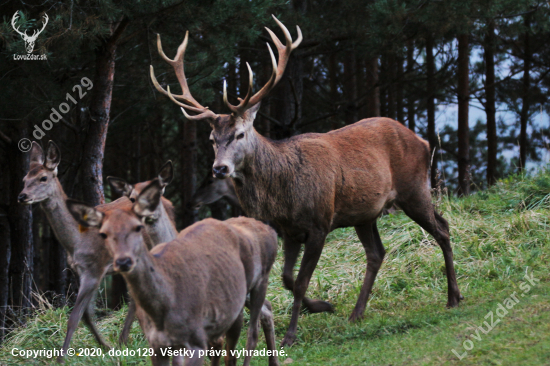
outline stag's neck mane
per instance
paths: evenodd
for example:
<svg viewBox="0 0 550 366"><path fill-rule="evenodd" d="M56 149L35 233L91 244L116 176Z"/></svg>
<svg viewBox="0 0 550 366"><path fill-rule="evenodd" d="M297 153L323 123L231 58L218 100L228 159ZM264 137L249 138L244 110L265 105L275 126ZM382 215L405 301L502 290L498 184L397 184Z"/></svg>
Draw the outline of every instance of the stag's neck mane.
<svg viewBox="0 0 550 366"><path fill-rule="evenodd" d="M273 220L289 216L284 207L293 207L294 200L299 199L293 193L299 181L300 168L303 157L300 147L294 139L278 141L273 141L262 136L255 131L252 138L254 153L246 158L242 169L234 180L236 191L243 208L248 216L263 220Z"/></svg>
<svg viewBox="0 0 550 366"><path fill-rule="evenodd" d="M64 191L59 180L55 177L56 187L56 191L52 196L40 203L48 221L53 230L56 237L60 243L71 256L73 255L75 247L75 243L79 242L81 238L81 234L79 230L78 224L71 214L66 205L67 196Z"/></svg>

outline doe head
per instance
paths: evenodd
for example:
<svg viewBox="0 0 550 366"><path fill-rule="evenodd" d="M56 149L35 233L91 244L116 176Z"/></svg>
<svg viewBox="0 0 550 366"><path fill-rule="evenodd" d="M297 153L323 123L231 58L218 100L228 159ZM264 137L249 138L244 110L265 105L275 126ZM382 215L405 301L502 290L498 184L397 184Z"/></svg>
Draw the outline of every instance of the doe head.
<svg viewBox="0 0 550 366"><path fill-rule="evenodd" d="M147 249L142 234L144 227L143 220L153 214L160 202L163 187L158 179L154 179L137 197L135 202L130 211L119 209L103 212L85 204L74 200L66 200L69 210L78 223L87 227L94 227L99 229L99 233L113 259L113 269L118 272L129 273L133 270L140 257Z"/></svg>
<svg viewBox="0 0 550 366"><path fill-rule="evenodd" d="M49 141L47 151L45 155L40 145L33 141L30 153L30 164L28 173L23 179L24 187L18 196L18 201L23 204L31 204L44 201L51 197L56 191L58 183L57 179L58 167L60 160L60 150L53 141Z"/></svg>
<svg viewBox="0 0 550 366"><path fill-rule="evenodd" d="M153 180L137 183L134 186L123 179L115 177L110 176L106 178L110 184L113 190L119 195L128 197L132 202L136 202L136 199L146 186L147 187ZM161 168L157 176L158 181L162 187L162 194L164 194L164 188L172 182L174 174L172 161L168 160Z"/></svg>

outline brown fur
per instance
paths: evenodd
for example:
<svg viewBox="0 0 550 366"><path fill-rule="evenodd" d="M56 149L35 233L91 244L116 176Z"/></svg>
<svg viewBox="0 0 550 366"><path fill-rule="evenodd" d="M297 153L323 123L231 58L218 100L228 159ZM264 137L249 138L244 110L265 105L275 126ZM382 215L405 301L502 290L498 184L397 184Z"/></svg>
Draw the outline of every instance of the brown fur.
<svg viewBox="0 0 550 366"><path fill-rule="evenodd" d="M29 171L24 179L25 186L19 196L19 202L26 204L39 203L45 214L57 239L67 252L68 264L79 274L79 288L76 303L70 315L67 327L67 332L63 346L64 355L69 346L71 338L82 318L97 341L104 347L109 347L100 334L93 321L93 310L94 298L103 276L112 273L112 258L106 249L96 228L84 228L78 224L69 211L66 204L67 197L57 177L57 169L60 159L60 152L56 145L50 141L48 149L44 155L41 146L34 142L31 150L31 162ZM106 213L116 210L131 211L132 203L126 196L107 204L97 206L97 210ZM143 232L144 239L148 245L152 245L150 237L157 236L154 228L146 225L147 230ZM124 329L128 329L134 316L130 310Z"/></svg>
<svg viewBox="0 0 550 366"><path fill-rule="evenodd" d="M335 228L354 226L365 248L368 265L361 293L350 319L355 320L362 317L375 278L385 253L376 228L376 221L384 209L396 203L414 220L436 238L444 253L448 282L448 306L457 306L461 297L456 282L447 222L433 210L428 182L430 157L428 144L398 122L387 118L370 118L328 133L308 133L282 141L272 141L259 135L252 126L257 110L250 110L241 117L224 115L211 122L213 129L211 136L216 154L213 172L225 171L232 177L240 203L247 216L272 221L280 227L284 237L285 259L283 278L285 286L294 292L295 301L289 329L283 341L283 345L293 344L301 302L312 312L332 311L330 304L305 298L306 289L321 253L326 235ZM295 284L292 272L302 243L305 244L304 258ZM234 135L245 133L243 139L235 140Z"/></svg>
<svg viewBox="0 0 550 366"><path fill-rule="evenodd" d="M158 355L152 358L153 366L168 365L170 357L162 356L160 349L170 347L174 349L205 350L209 344L219 347L220 336L227 335L227 354L236 346L242 320L242 312L248 293L250 297L251 318L246 349L254 350L258 337L258 323L264 302L269 273L276 256L277 240L275 232L269 227L256 220L242 217L221 222L213 219L204 220L185 229L173 241L159 245L149 252L138 232L142 216L119 210L106 213L101 217L100 232L106 235L105 243L113 257L115 270L119 270L125 278L131 294L137 305L137 315L148 342ZM138 198L134 206L135 213L152 213L159 202L153 187L144 190L144 199ZM186 365L201 365L203 360L194 357L186 360ZM78 203L70 203L72 213L82 212ZM94 220L98 217L92 213L85 216ZM246 357L244 364L249 365L250 357ZM236 359L230 359L228 364L235 364ZM143 205L145 199L153 203ZM182 360L178 358L173 361L179 364ZM271 334L273 329L271 318Z"/></svg>

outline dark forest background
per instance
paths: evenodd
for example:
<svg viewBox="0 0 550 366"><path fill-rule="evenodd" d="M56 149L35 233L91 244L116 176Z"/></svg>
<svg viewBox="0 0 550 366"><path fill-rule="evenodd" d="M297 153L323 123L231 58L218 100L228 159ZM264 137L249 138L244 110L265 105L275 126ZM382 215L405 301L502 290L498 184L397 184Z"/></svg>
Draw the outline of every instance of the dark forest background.
<svg viewBox="0 0 550 366"><path fill-rule="evenodd" d="M149 76L149 65L154 65L158 81L180 93L172 69L157 55L156 34L161 34L165 53L172 58L188 29L191 35L186 56L186 71L194 97L217 112L227 113L222 100L222 82L227 79L231 102L246 89L248 76L245 62L249 62L256 74L256 87L263 85L272 69L265 43L270 41L264 25L281 35L270 14L275 14L296 37L295 25L300 25L305 39L293 54L282 81L262 106L255 125L261 134L278 140L306 132L326 132L368 117L383 116L396 119L430 142L433 150L431 186L446 187L450 194L466 195L494 184L496 179L537 167L547 149L548 124L539 122L550 112L547 101L550 90L550 5L547 1L509 0L354 0L338 1L308 0L146 1L44 1L34 2L10 1L0 5L0 210L0 336L22 318L15 316L34 306L33 292L44 294L61 306L70 301L75 289L74 275L66 267L65 254L53 235L38 204L32 207L16 204L29 163L29 155L17 149L20 138L35 140L32 131L56 109L86 76L95 85L39 142L44 146L52 139L63 150L59 176L67 195L94 205L116 198L103 183L106 176L118 176L133 183L152 179L166 160L173 160L176 174L165 195L176 205L179 230L206 215L229 216L230 208L224 201L198 212L188 205L195 190L210 170L213 159L208 124L187 121L173 103L154 89ZM26 54L24 42L11 26L12 16L19 11L20 30L41 28L44 13L50 17L47 26L37 40L33 54L47 54L47 61L14 60L14 54ZM452 123L437 116L456 107L456 119ZM483 117L473 122L468 113L479 107ZM119 296L111 296L108 306L118 307Z"/></svg>

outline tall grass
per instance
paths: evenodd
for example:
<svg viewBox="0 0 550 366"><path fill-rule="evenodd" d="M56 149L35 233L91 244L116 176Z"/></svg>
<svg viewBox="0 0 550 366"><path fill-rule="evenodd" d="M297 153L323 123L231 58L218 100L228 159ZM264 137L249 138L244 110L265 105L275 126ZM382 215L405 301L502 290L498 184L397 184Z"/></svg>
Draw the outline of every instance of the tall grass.
<svg viewBox="0 0 550 366"><path fill-rule="evenodd" d="M452 348L458 349L472 326L482 322L485 314L497 303L515 290L527 270L542 281L531 297L525 300L518 309L531 314L532 319L542 319L550 301L546 293L548 281L550 190L550 173L544 170L533 177L515 176L502 180L488 190L463 198L442 198L437 205L449 224L459 287L465 298L458 309L446 310L447 286L443 256L435 240L401 212L382 217L377 224L387 253L379 273L363 321L352 325L346 320L355 305L366 269L366 260L363 248L352 228L338 229L329 235L323 253L308 290L309 297L330 301L337 310L332 314L303 314L300 319L297 343L288 351L287 363L348 365L363 364L452 364L460 361L450 352ZM69 308L56 309L43 304L25 326L13 332L0 350L0 364L48 364L48 360L27 361L11 357L10 352L13 347L25 349L59 348L63 340ZM503 323L504 335L496 330L487 336L492 338L478 347L462 364L508 364L522 355L527 364L538 364L538 356L521 347L512 350L494 340L499 337L517 338L529 328L543 344L549 345L547 328L541 329L547 322L517 323L512 316ZM280 278L283 262L281 249L272 272L268 295L274 309L277 338L282 339L291 314L292 295L282 287ZM96 358L74 357L67 360L67 365L141 365L150 362L143 358ZM99 318L99 329L114 346L124 319L125 309ZM73 347L97 347L89 331L81 325L73 338ZM136 321L130 334L131 348L145 347L146 343ZM265 358L255 358L253 364L267 364ZM541 346L543 355L550 357L549 349Z"/></svg>

